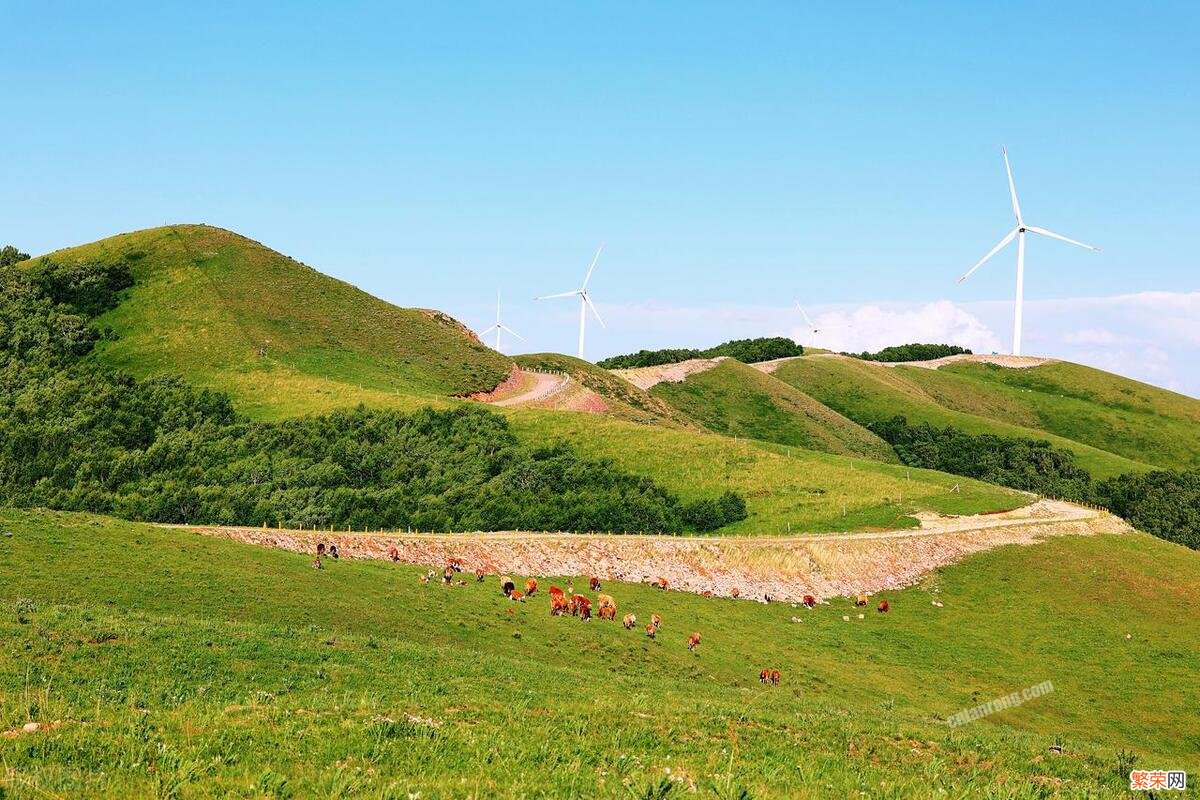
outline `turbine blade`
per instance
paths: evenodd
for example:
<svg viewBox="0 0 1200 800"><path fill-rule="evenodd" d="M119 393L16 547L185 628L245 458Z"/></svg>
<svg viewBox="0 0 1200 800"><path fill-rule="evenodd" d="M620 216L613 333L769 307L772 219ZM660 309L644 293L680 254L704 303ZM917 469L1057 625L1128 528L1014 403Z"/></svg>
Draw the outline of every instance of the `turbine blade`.
<svg viewBox="0 0 1200 800"><path fill-rule="evenodd" d="M527 341L526 339L505 325L501 325L496 326L502 330L519 339L522 341Z"/></svg>
<svg viewBox="0 0 1200 800"><path fill-rule="evenodd" d="M479 336L485 335L497 329L501 329L508 330L498 323L497 323L479 332Z"/></svg>
<svg viewBox="0 0 1200 800"><path fill-rule="evenodd" d="M805 320L806 324L811 328L814 327L812 320L809 317L804 309L797 299L796 303L797 307L800 311Z"/></svg>
<svg viewBox="0 0 1200 800"><path fill-rule="evenodd" d="M585 293L582 295L585 302L602 326L602 327L607 328L606 324L588 295Z"/></svg>
<svg viewBox="0 0 1200 800"><path fill-rule="evenodd" d="M1022 216L1012 173L1007 154L1006 148L1002 146L1002 150L1009 184L1013 211L1019 227L1023 224Z"/></svg>
<svg viewBox="0 0 1200 800"><path fill-rule="evenodd" d="M575 290L573 291L565 292L542 296L535 297L534 300L542 300L574 296L581 294L580 290Z"/></svg>
<svg viewBox="0 0 1200 800"><path fill-rule="evenodd" d="M958 280L959 283L963 282L986 262L1013 240L1018 233L1018 229L1015 228L1007 234L992 249Z"/></svg>
<svg viewBox="0 0 1200 800"><path fill-rule="evenodd" d="M581 289L586 289L591 276L595 268L604 246L602 243L597 250L586 274Z"/></svg>
<svg viewBox="0 0 1200 800"><path fill-rule="evenodd" d="M1101 248L1077 241L1045 229L1033 226L1026 226L1027 230L1056 239L1098 252L1100 252Z"/></svg>

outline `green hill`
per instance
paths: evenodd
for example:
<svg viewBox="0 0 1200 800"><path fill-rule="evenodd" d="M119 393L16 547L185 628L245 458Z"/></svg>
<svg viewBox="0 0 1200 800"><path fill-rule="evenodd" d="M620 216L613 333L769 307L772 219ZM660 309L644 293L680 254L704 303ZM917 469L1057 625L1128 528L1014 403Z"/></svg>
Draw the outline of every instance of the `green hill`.
<svg viewBox="0 0 1200 800"><path fill-rule="evenodd" d="M650 395L665 401L711 430L731 436L754 439L818 451L895 462L897 457L890 446L874 434L794 387L737 360L725 359L713 368L691 374L682 382L663 381L650 388Z"/></svg>
<svg viewBox="0 0 1200 800"><path fill-rule="evenodd" d="M658 591L643 585L605 583L622 613L661 614L665 624L655 640L614 623L551 617L541 596L523 605L505 601L495 581L450 588L417 582L425 568L342 560L315 572L309 557L88 515L0 511L0 580L0 732L1 787L11 797L459 797L690 797L788 797L1126 797L1129 767L1196 770L1200 722L1186 710L1200 704L1200 555L1143 535L1070 536L983 553L932 575L919 587L885 593L892 611L860 619L846 598L808 610ZM956 712L1046 681L1054 691L957 729L943 721ZM782 670L780 687L761 686L756 677L764 666ZM695 653L683 643L692 630L703 634ZM44 728L20 734L29 721Z"/></svg>
<svg viewBox="0 0 1200 800"><path fill-rule="evenodd" d="M878 422L903 414L910 422L957 427L967 432L1050 440L1053 445L1074 451L1079 464L1099 478L1174 464L1154 460L1158 453L1178 453L1181 447L1169 439L1183 424L1173 417L1155 421L1153 412L1105 405L1098 393L1091 399L1055 396L1052 391L1035 391L1007 381L1037 380L1040 369L1059 368L1049 374L1088 375L1092 382L1120 386L1134 382L1082 367L1057 364L1021 369L971 364L930 369L904 366L891 367L856 359L834 356L807 356L780 363L773 374L848 417L863 423ZM1138 449L1129 441L1102 441L1069 422L1073 413L1107 425L1114 438L1120 438L1123 424L1155 442L1153 448ZM1171 393L1144 387L1156 403ZM1181 398L1180 407L1200 406L1200 402ZM1193 448L1193 454L1200 457L1200 442L1181 445ZM1184 434L1186 442L1195 441L1196 430Z"/></svg>
<svg viewBox="0 0 1200 800"><path fill-rule="evenodd" d="M166 373L180 375L194 384L229 391L242 411L260 418L272 418L357 404L411 407L451 395L490 389L506 377L511 361L482 344L457 321L433 310L398 308L235 233L205 225L178 225L113 236L95 243L50 253L47 258L61 263L123 261L129 265L136 283L120 306L98 321L114 329L119 338L98 348L97 358L140 377Z"/></svg>

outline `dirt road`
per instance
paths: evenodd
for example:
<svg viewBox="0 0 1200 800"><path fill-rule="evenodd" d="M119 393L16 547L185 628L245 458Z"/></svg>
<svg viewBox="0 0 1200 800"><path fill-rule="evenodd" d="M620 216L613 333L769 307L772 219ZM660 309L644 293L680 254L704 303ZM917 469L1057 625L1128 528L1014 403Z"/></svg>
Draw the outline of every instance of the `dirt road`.
<svg viewBox="0 0 1200 800"><path fill-rule="evenodd" d="M401 562L441 568L452 556L462 559L467 570L542 576L598 576L605 579L644 582L666 577L673 589L730 597L736 587L741 598L798 601L807 593L819 598L898 588L916 583L925 573L970 554L1009 544L1033 545L1049 536L1128 532L1125 522L1106 513L1058 501L1042 500L1024 508L998 514L963 517L924 516L918 529L851 534L731 537L601 535L508 532L459 534L345 533L195 526L170 526L258 545L311 553L318 542L336 543L345 558L387 559L390 546L398 548Z"/></svg>

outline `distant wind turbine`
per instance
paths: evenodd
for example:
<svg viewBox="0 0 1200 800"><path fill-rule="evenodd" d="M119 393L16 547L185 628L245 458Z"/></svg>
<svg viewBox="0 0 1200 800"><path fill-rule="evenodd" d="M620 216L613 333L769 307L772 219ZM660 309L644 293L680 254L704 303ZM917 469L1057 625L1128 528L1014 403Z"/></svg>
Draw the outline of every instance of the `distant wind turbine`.
<svg viewBox="0 0 1200 800"><path fill-rule="evenodd" d="M483 336L490 332L495 331L495 350L501 353L501 332L503 331L508 333L524 342L526 340L510 328L503 324L501 320L501 311L500 292L498 289L497 294L496 321L495 324L480 333Z"/></svg>
<svg viewBox="0 0 1200 800"><path fill-rule="evenodd" d="M958 280L959 284L964 281L985 263L1016 238L1018 242L1014 321L1012 355L1021 355L1025 238L1026 233L1031 232L1058 239L1077 246L1100 252L1100 248L1077 241L1045 229L1024 223L1007 154L1006 148L1001 147L1009 183L1012 207L1016 222L1016 227L1003 237L986 255Z"/></svg>
<svg viewBox="0 0 1200 800"><path fill-rule="evenodd" d="M825 328L818 328L797 299L796 305L804 319L810 333L808 347L816 347L816 341L817 335ZM836 329L853 327L848 323L829 326Z"/></svg>
<svg viewBox="0 0 1200 800"><path fill-rule="evenodd" d="M588 294L587 287L603 248L603 243L598 249L585 275L581 288L571 291L535 297L534 300L542 300L566 297L579 296L580 300L578 351L577 355L580 359L584 359L586 313L589 308L603 327L607 327Z"/></svg>

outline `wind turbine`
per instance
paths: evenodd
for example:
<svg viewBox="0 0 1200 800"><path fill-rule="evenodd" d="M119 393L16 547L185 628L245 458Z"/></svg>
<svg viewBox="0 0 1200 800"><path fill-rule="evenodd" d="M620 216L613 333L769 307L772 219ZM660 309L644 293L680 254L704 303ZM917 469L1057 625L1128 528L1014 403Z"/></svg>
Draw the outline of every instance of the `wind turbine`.
<svg viewBox="0 0 1200 800"><path fill-rule="evenodd" d="M803 317L808 327L810 335L809 340L809 347L815 347L816 335L821 331L815 325L797 299L796 305Z"/></svg>
<svg viewBox="0 0 1200 800"><path fill-rule="evenodd" d="M1036 233L1094 251L1100 252L1100 248L1083 243L1042 228L1026 224L1023 219L1006 150L1002 145L1002 151L1010 189L1012 207L1016 222L1016 227L1003 237L986 255L957 281L961 283L1001 250L1017 238L1018 243L1014 321L1012 355L1021 355L1025 240L1026 232Z"/></svg>
<svg viewBox="0 0 1200 800"><path fill-rule="evenodd" d="M592 302L587 290L588 283L596 266L598 260L603 249L602 243L596 253L585 275L581 288L571 291L536 297L533 299L538 300L580 296L579 334L578 343L578 357L583 360L584 356L586 313L589 308L603 327L606 325Z"/></svg>
<svg viewBox="0 0 1200 800"><path fill-rule="evenodd" d="M480 333L481 337L494 330L496 339L495 350L501 353L501 331L507 332L521 341L526 341L525 339L510 328L503 324L501 320L500 301L500 292L498 289L497 296L496 323Z"/></svg>

